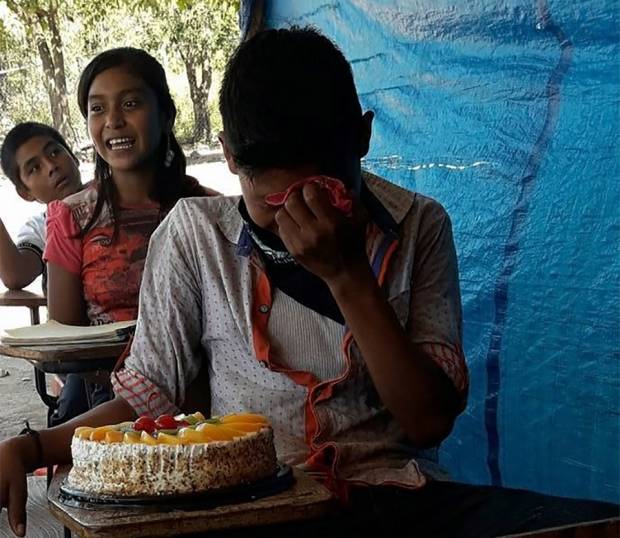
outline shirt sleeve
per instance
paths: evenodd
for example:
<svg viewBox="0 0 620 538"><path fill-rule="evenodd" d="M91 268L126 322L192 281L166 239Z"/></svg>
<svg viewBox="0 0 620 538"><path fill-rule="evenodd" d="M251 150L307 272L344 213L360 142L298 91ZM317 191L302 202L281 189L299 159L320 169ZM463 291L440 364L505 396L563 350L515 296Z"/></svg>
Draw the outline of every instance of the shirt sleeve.
<svg viewBox="0 0 620 538"><path fill-rule="evenodd" d="M46 227L47 231L47 239L43 256L45 261L54 263L74 274L81 274L82 264L82 240L79 236L80 230L76 223L72 213L70 207L61 201L53 201L48 206Z"/></svg>
<svg viewBox="0 0 620 538"><path fill-rule="evenodd" d="M408 329L411 340L422 348L442 369L453 383L460 395L465 402L468 388L468 374L461 343L462 318L457 259L449 216L440 204L434 202L428 206L421 220L416 246L416 256L413 268L409 322Z"/></svg>
<svg viewBox="0 0 620 538"><path fill-rule="evenodd" d="M181 408L189 385L198 374L204 355L202 348L202 296L196 268L190 250L195 241L184 236L183 229L177 223L183 220L184 204L181 200L154 233L150 242L141 286L139 306L139 317L130 353L122 367L112 375L112 383L115 393L127 401L139 415L145 414L155 416L164 413L174 414Z"/></svg>
<svg viewBox="0 0 620 538"><path fill-rule="evenodd" d="M45 246L45 213L40 213L29 218L20 229L17 236L16 245L18 249L27 249L33 251L42 257Z"/></svg>

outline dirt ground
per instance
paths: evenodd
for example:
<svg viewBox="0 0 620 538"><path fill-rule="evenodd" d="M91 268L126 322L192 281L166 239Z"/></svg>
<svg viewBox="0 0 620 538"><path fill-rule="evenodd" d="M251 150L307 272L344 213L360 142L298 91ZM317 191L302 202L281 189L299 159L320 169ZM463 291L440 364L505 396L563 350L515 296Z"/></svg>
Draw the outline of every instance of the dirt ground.
<svg viewBox="0 0 620 538"><path fill-rule="evenodd" d="M46 407L39 397L35 389L33 368L27 361L0 356L0 377L7 371L8 375L0 378L0 441L16 434L23 428L24 420L28 420L32 428L40 429L45 427L46 419Z"/></svg>

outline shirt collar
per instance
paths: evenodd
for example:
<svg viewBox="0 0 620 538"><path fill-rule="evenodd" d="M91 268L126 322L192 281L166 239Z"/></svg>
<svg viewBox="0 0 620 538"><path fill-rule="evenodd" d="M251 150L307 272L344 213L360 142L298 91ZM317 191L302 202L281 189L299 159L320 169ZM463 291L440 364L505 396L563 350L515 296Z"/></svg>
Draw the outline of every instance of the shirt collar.
<svg viewBox="0 0 620 538"><path fill-rule="evenodd" d="M363 183L361 193L362 200L372 219L384 233L398 237L398 227L409 211L414 201L416 194L393 184L367 171L362 171L362 177ZM217 222L219 228L228 241L236 245L238 254L248 256L252 250L252 241L238 208L240 196L229 197L229 202L221 212Z"/></svg>
<svg viewBox="0 0 620 538"><path fill-rule="evenodd" d="M225 207L220 211L220 215L216 219L217 226L228 241L234 244L240 244L240 237L244 224L238 209L238 205L241 198L240 196L232 196L230 197L225 197L227 202Z"/></svg>
<svg viewBox="0 0 620 538"><path fill-rule="evenodd" d="M379 177L367 171L362 171L362 177L363 181L362 196L365 205L371 217L384 232L395 229L402 222L412 206L416 195L415 192L404 189Z"/></svg>

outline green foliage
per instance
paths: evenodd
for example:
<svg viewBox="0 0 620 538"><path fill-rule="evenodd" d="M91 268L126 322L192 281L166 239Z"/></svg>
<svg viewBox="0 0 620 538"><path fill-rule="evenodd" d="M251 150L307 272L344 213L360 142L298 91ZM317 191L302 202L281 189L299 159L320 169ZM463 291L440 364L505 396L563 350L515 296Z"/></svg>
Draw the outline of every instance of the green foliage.
<svg viewBox="0 0 620 538"><path fill-rule="evenodd" d="M153 4L149 11L161 22L159 27L167 53L181 62L186 73L194 111L193 142L204 140L210 142L213 138L213 125L221 123L217 107L211 106L213 94L210 90L215 74L223 68L227 59L238 41L237 20L239 5L238 0L169 0Z"/></svg>
<svg viewBox="0 0 620 538"><path fill-rule="evenodd" d="M175 123L174 131L177 138L181 144L189 144L193 142L194 120L192 104L186 84L184 87L172 89L173 98L177 107L177 117Z"/></svg>
<svg viewBox="0 0 620 538"><path fill-rule="evenodd" d="M0 0L0 105L2 112L0 119L0 140L9 128L18 121L33 120L51 123L49 78L44 74L40 48L42 41L52 51L54 46L50 26L58 25L69 106L68 113L77 144L84 145L88 140L85 123L77 107L76 90L80 73L90 59L98 53L111 47L132 46L145 49L164 64L172 92L179 111L175 129L181 141L195 141L195 109L188 79L190 67L198 76L197 81L208 96L208 101L201 104L208 112L212 140L221 126L217 104L217 93L211 81L217 81L225 63L239 39L237 24L239 0L107 0L101 3L90 0Z"/></svg>
<svg viewBox="0 0 620 538"><path fill-rule="evenodd" d="M0 61L0 129L0 143L6 132L17 122L29 120L51 123L51 119L46 93L42 87L40 75L40 67L37 63L35 55L23 52L28 50L28 41L26 33L16 16L0 4Z"/></svg>

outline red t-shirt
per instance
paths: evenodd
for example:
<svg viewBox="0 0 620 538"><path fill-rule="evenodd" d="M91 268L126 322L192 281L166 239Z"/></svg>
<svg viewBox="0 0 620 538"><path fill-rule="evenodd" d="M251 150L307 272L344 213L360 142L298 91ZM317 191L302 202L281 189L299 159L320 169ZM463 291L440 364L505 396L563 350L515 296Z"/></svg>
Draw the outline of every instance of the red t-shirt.
<svg viewBox="0 0 620 538"><path fill-rule="evenodd" d="M54 201L48 205L47 218L47 238L44 256L45 261L53 263L70 272L81 276L88 319L92 325L137 319L139 290L150 237L165 215L158 203L152 202L137 206L119 207L117 239L112 243L114 225L110 209L105 205L95 223L84 236L80 237L81 231L91 219L97 201L98 189L93 184L61 201ZM190 193L213 194L200 188Z"/></svg>

